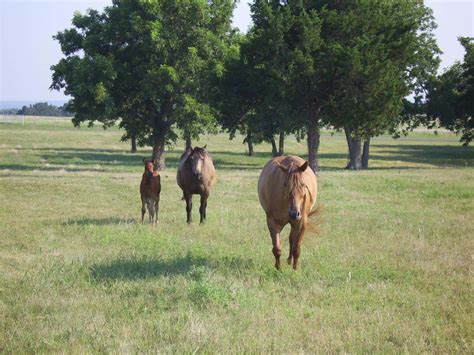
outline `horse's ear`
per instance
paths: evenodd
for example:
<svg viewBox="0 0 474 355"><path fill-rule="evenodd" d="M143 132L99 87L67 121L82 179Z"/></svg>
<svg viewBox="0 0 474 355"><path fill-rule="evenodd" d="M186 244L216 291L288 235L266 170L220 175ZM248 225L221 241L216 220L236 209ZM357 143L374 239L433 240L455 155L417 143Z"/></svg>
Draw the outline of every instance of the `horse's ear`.
<svg viewBox="0 0 474 355"><path fill-rule="evenodd" d="M202 149L206 149L207 145L206 143L202 148Z"/></svg>
<svg viewBox="0 0 474 355"><path fill-rule="evenodd" d="M286 173L288 173L289 169L290 168L286 167L275 161L274 163L281 169L279 170L281 170Z"/></svg>
<svg viewBox="0 0 474 355"><path fill-rule="evenodd" d="M144 156L143 161L144 164L146 160L146 159Z"/></svg>
<svg viewBox="0 0 474 355"><path fill-rule="evenodd" d="M308 162L306 161L297 169L301 172L303 172L307 169L308 165Z"/></svg>

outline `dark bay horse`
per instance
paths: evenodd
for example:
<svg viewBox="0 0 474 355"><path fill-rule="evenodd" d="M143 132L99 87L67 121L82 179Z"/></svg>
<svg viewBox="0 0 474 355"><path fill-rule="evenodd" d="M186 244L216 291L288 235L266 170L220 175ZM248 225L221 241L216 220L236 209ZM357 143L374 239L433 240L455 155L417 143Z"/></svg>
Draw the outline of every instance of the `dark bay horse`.
<svg viewBox="0 0 474 355"><path fill-rule="evenodd" d="M160 176L158 171L154 170L154 161L145 159L144 157L143 162L145 167L144 171L140 185L140 192L142 204L141 215L141 219L143 224L144 216L146 211L145 206L147 207L149 214L149 222L153 224L157 223L158 221L159 202L161 189Z"/></svg>
<svg viewBox="0 0 474 355"><path fill-rule="evenodd" d="M316 213L312 208L315 203L317 195L317 183L315 174L308 166L307 162L296 156L279 156L266 163L259 178L258 185L259 200L266 214L268 227L272 239L273 251L276 260L275 267L280 270L280 259L281 253L280 232L288 222L291 226L289 241L290 248L288 262L296 270L300 253L300 249L303 236L308 225L308 217Z"/></svg>
<svg viewBox="0 0 474 355"><path fill-rule="evenodd" d="M181 156L177 174L177 182L183 193L183 198L186 202L187 222L188 224L192 222L192 194L199 194L201 198L199 211L200 213L200 223L205 222L207 202L211 189L216 181L216 172L214 167L212 158L209 154L205 146L201 148L197 147L188 149Z"/></svg>

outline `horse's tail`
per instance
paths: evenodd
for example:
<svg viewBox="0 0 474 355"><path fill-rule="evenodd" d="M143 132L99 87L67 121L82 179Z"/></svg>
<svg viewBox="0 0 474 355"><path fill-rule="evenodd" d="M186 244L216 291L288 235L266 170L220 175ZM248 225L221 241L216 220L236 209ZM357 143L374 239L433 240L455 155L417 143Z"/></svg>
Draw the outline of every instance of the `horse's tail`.
<svg viewBox="0 0 474 355"><path fill-rule="evenodd" d="M324 209L323 206L318 204L318 206L317 207L312 209L308 214L308 222L307 227L308 231L309 231L317 235L321 235L321 226L323 222L321 215Z"/></svg>

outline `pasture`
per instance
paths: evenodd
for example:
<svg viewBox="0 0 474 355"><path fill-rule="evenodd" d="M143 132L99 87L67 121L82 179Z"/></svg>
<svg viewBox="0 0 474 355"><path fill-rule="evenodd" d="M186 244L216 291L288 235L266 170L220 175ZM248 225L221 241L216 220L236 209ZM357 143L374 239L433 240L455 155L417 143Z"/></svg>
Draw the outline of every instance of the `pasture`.
<svg viewBox="0 0 474 355"><path fill-rule="evenodd" d="M173 352L177 353L286 352L473 353L474 332L473 315L474 148L463 148L452 134L415 133L399 141L386 137L372 139L370 171L350 172L340 169L346 164L346 142L342 135L323 133L320 150L319 201L324 207L320 236L307 233L301 247L300 269L295 272L284 263L282 272L275 271L271 242L256 190L260 169L271 156L269 145L257 145L255 157L247 157L240 136L230 142L225 134L203 137L198 145L206 144L214 159L218 177L208 203L206 223L200 227L198 207L193 209L194 224L187 226L185 204L175 178L177 163L184 145L182 141L167 153L167 170L162 173L159 225L140 224L140 181L143 170L142 157L150 155L150 149L140 149L138 154L129 154L129 143L119 143L121 132L114 128L104 131L100 127L75 129L69 122L50 119L26 119L24 124L0 124L0 353L45 352ZM285 153L306 156L306 145L288 137ZM288 253L288 225L282 233L283 257Z"/></svg>

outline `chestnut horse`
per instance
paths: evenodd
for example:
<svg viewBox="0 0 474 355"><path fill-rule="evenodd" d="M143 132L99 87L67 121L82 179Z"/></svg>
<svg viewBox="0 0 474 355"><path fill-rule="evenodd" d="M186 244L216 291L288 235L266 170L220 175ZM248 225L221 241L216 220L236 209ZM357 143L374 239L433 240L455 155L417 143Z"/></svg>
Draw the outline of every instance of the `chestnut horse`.
<svg viewBox="0 0 474 355"><path fill-rule="evenodd" d="M212 158L209 154L205 146L201 148L197 147L193 148L188 148L181 156L177 174L177 182L183 193L183 198L186 202L187 222L189 225L192 221L192 194L199 194L201 198L199 211L200 213L200 223L205 222L207 202L211 189L216 181L216 172L214 167Z"/></svg>
<svg viewBox="0 0 474 355"><path fill-rule="evenodd" d="M143 162L145 166L144 172L142 178L140 185L140 190L142 205L141 214L142 218L141 219L143 224L144 216L146 211L145 206L147 207L149 214L149 222L153 224L157 223L158 221L159 202L161 189L160 176L158 171L154 170L154 161L143 158Z"/></svg>
<svg viewBox="0 0 474 355"><path fill-rule="evenodd" d="M258 185L259 200L266 214L268 227L272 239L273 251L276 260L275 267L280 270L280 258L281 254L280 233L284 226L290 222L291 228L289 242L290 249L287 261L296 270L300 253L300 248L304 233L308 225L308 217L316 213L312 208L315 203L317 195L317 183L315 174L308 166L307 162L296 156L279 156L266 163L259 178Z"/></svg>

